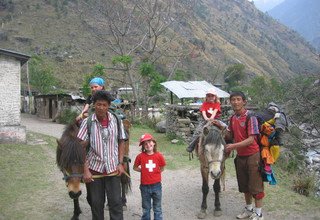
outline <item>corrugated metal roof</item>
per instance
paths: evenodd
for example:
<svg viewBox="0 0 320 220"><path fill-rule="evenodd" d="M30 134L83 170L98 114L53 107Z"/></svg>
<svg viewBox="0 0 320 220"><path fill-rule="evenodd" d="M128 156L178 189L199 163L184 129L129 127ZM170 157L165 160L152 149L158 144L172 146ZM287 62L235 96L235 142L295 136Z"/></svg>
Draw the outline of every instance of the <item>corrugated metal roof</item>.
<svg viewBox="0 0 320 220"><path fill-rule="evenodd" d="M190 81L186 82L182 81L168 81L160 84L162 85L175 94L179 99L184 98L201 98L205 97L206 93L210 88L214 88L217 92L218 97L223 98L228 98L230 95L226 92L220 89L205 81Z"/></svg>
<svg viewBox="0 0 320 220"><path fill-rule="evenodd" d="M27 62L30 57L29 55L24 54L13 51L0 48L0 54L2 54L8 56L14 57L20 61L21 65L22 65Z"/></svg>

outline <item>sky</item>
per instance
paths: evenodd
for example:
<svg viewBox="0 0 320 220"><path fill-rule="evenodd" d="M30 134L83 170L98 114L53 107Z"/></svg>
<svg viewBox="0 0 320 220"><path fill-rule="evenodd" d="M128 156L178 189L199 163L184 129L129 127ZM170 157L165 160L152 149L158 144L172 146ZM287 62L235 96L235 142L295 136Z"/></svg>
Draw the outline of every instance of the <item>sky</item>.
<svg viewBox="0 0 320 220"><path fill-rule="evenodd" d="M260 10L264 12L269 10L276 6L277 5L284 1L285 0L248 0L252 2L253 1L256 7Z"/></svg>

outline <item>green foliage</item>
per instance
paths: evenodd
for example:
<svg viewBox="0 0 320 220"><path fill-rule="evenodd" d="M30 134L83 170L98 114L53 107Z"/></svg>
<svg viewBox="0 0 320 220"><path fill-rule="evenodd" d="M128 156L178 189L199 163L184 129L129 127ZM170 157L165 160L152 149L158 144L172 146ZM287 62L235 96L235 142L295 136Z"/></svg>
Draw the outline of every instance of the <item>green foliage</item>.
<svg viewBox="0 0 320 220"><path fill-rule="evenodd" d="M271 80L267 80L265 77L261 76L257 76L251 81L250 86L246 87L245 88L251 98L250 104L254 104L260 107L261 108L265 108L269 102L283 103L284 97L284 89L281 84L280 82L273 78Z"/></svg>
<svg viewBox="0 0 320 220"><path fill-rule="evenodd" d="M59 123L65 124L69 124L73 122L78 115L79 113L75 111L73 111L70 109L65 109L65 111L64 109L58 119Z"/></svg>
<svg viewBox="0 0 320 220"><path fill-rule="evenodd" d="M186 76L187 78L187 74L184 70L178 69L175 71L175 73L172 79L172 80L183 81L187 79Z"/></svg>
<svg viewBox="0 0 320 220"><path fill-rule="evenodd" d="M93 71L92 73L88 74L85 75L83 84L82 85L82 92L84 96L89 96L91 93L91 89L89 84L92 78L97 77L101 77L102 79L105 74L105 68L102 64L98 64L94 66Z"/></svg>
<svg viewBox="0 0 320 220"><path fill-rule="evenodd" d="M143 78L145 82L149 84L149 90L148 94L149 96L153 96L157 94L162 91L163 87L159 84L165 81L165 77L160 74L156 71L154 66L152 63L145 61L146 62L142 62L139 69L140 69L140 74Z"/></svg>
<svg viewBox="0 0 320 220"><path fill-rule="evenodd" d="M320 118L320 107L319 109L320 103L320 88L319 90L320 85L319 80L317 76L311 77L313 76L304 77L306 76L299 76L284 83L285 97L287 104L289 110L290 108L290 114L293 119L298 123L308 123L315 127L319 130Z"/></svg>
<svg viewBox="0 0 320 220"><path fill-rule="evenodd" d="M122 55L124 56L114 56L112 59L112 64L115 65L121 63L119 64L130 65L132 62L133 61L131 56L127 55Z"/></svg>
<svg viewBox="0 0 320 220"><path fill-rule="evenodd" d="M234 87L238 86L240 84L241 80L245 79L246 76L244 71L245 67L243 64L237 63L239 64L235 64L227 68L226 72L224 74L224 79L225 81L228 85L228 90L230 90Z"/></svg>
<svg viewBox="0 0 320 220"><path fill-rule="evenodd" d="M315 185L316 179L315 175L310 175L305 173L301 173L301 175L296 175L294 180L293 183L292 189L296 192L302 195L309 196L314 194L316 187Z"/></svg>
<svg viewBox="0 0 320 220"><path fill-rule="evenodd" d="M29 64L30 85L36 90L43 94L53 93L57 84L57 80L54 76L53 72L53 68L42 59L41 57L37 56L33 56Z"/></svg>

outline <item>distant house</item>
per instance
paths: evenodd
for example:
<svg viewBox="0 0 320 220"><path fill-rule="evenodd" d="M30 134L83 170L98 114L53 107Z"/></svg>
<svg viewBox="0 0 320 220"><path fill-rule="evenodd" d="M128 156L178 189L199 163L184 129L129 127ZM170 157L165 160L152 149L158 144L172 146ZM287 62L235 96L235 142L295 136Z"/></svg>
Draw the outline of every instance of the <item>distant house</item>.
<svg viewBox="0 0 320 220"><path fill-rule="evenodd" d="M0 144L5 143L26 143L26 128L20 125L21 121L20 109L21 109L20 95L21 87L21 66L25 64L29 60L30 56L16 52L4 49L0 49Z"/></svg>
<svg viewBox="0 0 320 220"><path fill-rule="evenodd" d="M55 94L37 95L33 98L35 98L35 105L36 115L41 118L47 119L51 119L55 121L64 109L69 109L77 112L78 110L79 114L83 107L85 102L85 98L81 96L67 93L62 93L60 94Z"/></svg>

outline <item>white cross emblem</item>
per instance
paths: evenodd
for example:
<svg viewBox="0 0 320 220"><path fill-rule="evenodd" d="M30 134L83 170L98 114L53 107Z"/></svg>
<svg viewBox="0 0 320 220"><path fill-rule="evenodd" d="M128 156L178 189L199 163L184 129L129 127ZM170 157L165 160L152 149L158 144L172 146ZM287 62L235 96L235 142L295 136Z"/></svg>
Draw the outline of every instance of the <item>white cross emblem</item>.
<svg viewBox="0 0 320 220"><path fill-rule="evenodd" d="M148 163L145 165L148 170L149 168L149 172L153 172L153 170L156 166L155 162L154 164L152 160L148 160Z"/></svg>
<svg viewBox="0 0 320 220"><path fill-rule="evenodd" d="M214 111L212 107L210 107L207 111L208 113L213 114L213 110Z"/></svg>

